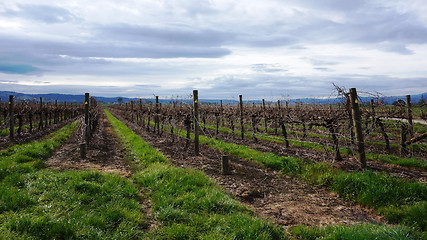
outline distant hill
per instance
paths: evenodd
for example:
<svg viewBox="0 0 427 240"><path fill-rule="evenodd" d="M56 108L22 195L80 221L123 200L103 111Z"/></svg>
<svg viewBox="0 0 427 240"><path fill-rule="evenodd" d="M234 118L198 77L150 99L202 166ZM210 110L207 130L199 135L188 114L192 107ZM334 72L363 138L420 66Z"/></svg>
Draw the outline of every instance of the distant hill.
<svg viewBox="0 0 427 240"><path fill-rule="evenodd" d="M300 102L305 103L309 103L326 104L333 103L342 102L345 100L341 98L328 98L324 99L314 98L303 98L301 99L293 99L289 101L292 103ZM391 104L400 99L406 101L406 95L404 96L389 96L379 97L379 100L386 104ZM419 102L421 98L427 100L427 93L421 93L423 94L411 95L411 102L415 104ZM362 102L370 102L370 100L374 97L360 97Z"/></svg>
<svg viewBox="0 0 427 240"><path fill-rule="evenodd" d="M0 99L3 101L8 101L9 97L9 95L14 95L19 100L39 100L41 96L45 102L53 102L56 100L59 102L63 102L76 103L83 102L84 100L84 95L56 94L57 93L45 94L28 94L20 93L5 91L0 91ZM120 97L113 98L101 97L95 96L98 102L112 103L117 102ZM122 97L123 102L128 102L134 100L134 99Z"/></svg>
<svg viewBox="0 0 427 240"><path fill-rule="evenodd" d="M6 91L0 91L0 99L3 101L8 101L10 95L14 95L19 100L38 100L41 96L45 102L54 102L56 99L59 102L78 103L84 101L84 95L56 94L58 93L44 94L28 94ZM291 99L287 102L294 103L298 102L307 103L326 104L333 103L342 102L344 99L336 98L301 98L297 99ZM124 102L128 102L138 100L140 100L136 98L116 97L106 97L94 96L98 102L109 103L118 103L119 101ZM391 104L400 99L406 100L406 96L388 96L386 97L381 97L380 100L387 104ZM422 97L427 100L427 93L421 93L423 94L411 95L411 99L413 103L418 103ZM199 102L206 103L212 103L219 104L221 100L217 99L199 99ZM235 100L223 100L223 104L236 104L239 102ZM250 103L261 104L262 100L246 100L245 103ZM362 102L369 102L372 97L361 97ZM171 100L160 99L159 101L164 104L169 103ZM143 102L155 102L155 99L144 99ZM191 103L193 101L189 99L182 99L183 102Z"/></svg>

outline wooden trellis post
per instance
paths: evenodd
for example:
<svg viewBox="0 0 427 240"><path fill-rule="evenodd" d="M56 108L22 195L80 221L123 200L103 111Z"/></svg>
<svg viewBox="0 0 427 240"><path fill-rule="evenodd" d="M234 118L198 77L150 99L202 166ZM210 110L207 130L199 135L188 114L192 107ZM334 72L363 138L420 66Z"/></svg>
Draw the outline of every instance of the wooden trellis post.
<svg viewBox="0 0 427 240"><path fill-rule="evenodd" d="M39 116L40 120L39 118L39 129L43 128L43 104L42 97L40 97L40 102L39 111L40 111Z"/></svg>
<svg viewBox="0 0 427 240"><path fill-rule="evenodd" d="M225 155L223 157L222 155L221 162L221 171L223 175L230 175L231 173L229 161L229 157Z"/></svg>
<svg viewBox="0 0 427 240"><path fill-rule="evenodd" d="M243 141L244 138L244 130L243 115L243 106L242 95L239 95L240 112L240 116L241 132L241 137Z"/></svg>
<svg viewBox="0 0 427 240"><path fill-rule="evenodd" d="M9 125L10 136L10 140L13 141L14 139L14 120L15 122L14 115L14 97L15 96L11 95L9 97L9 119L10 127Z"/></svg>
<svg viewBox="0 0 427 240"><path fill-rule="evenodd" d="M412 117L411 100L411 95L406 95L407 111L408 128L411 139L412 138L414 137L413 122Z"/></svg>
<svg viewBox="0 0 427 240"><path fill-rule="evenodd" d="M265 101L266 100L262 99L262 107L263 111L264 123L265 132L267 133L268 131L267 127L267 123L266 110Z"/></svg>
<svg viewBox="0 0 427 240"><path fill-rule="evenodd" d="M358 103L358 100L356 88L351 88L350 91L350 99L352 110L353 119L353 123L355 127L356 133L356 139L358 154L359 160L361 164L361 168L364 169L366 168L366 159L364 143L361 120L360 111Z"/></svg>
<svg viewBox="0 0 427 240"><path fill-rule="evenodd" d="M89 93L85 93L85 135L86 145L88 145L90 140L90 132L89 115Z"/></svg>
<svg viewBox="0 0 427 240"><path fill-rule="evenodd" d="M155 104L156 110L155 119L155 123L154 134L156 131L157 128L157 134L160 134L160 115L159 117L160 113L159 96L156 96L156 106Z"/></svg>
<svg viewBox="0 0 427 240"><path fill-rule="evenodd" d="M199 118L198 99L198 90L193 90L193 95L194 113L194 143L195 149L194 147L195 155L198 156L199 154Z"/></svg>

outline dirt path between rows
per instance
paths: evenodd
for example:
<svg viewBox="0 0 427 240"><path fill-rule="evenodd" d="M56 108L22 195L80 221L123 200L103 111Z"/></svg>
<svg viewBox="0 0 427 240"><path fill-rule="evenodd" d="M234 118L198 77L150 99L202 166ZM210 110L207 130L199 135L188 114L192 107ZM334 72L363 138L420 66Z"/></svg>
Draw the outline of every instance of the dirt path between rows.
<svg viewBox="0 0 427 240"><path fill-rule="evenodd" d="M98 129L94 134L91 142L87 150L87 154L85 160L80 157L79 147L80 141L78 131L59 148L46 162L48 166L48 169L56 169L61 171L68 170L97 170L106 173L115 173L127 177L131 175L130 166L124 161L126 152L120 145L117 138L113 132L110 124L105 117L105 114L101 114L100 123Z"/></svg>
<svg viewBox="0 0 427 240"><path fill-rule="evenodd" d="M231 158L232 175L225 176L221 174L219 165L221 153L213 149L203 146L200 150L201 156L195 157L191 148L185 149L185 140L172 143L171 136L165 132L160 137L126 120L114 110L108 109L143 139L163 153L175 166L192 168L202 170L210 177L215 180L239 200L254 210L258 216L272 220L285 228L299 224L323 226L333 224L352 224L369 222L376 223L383 222L380 217L373 214L367 209L344 201L324 189L317 188L272 170L266 169L257 164L241 159Z"/></svg>

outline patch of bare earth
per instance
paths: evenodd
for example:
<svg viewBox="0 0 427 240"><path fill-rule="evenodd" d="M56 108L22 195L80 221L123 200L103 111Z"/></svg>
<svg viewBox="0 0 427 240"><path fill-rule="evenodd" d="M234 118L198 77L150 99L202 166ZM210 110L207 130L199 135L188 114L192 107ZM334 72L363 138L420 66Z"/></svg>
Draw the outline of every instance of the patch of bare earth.
<svg viewBox="0 0 427 240"><path fill-rule="evenodd" d="M115 173L127 177L131 174L130 167L125 161L125 150L120 145L112 130L111 126L103 114L100 118L100 123L93 136L87 150L86 158L82 159L80 155L79 145L82 141L78 131L55 152L46 162L48 166L48 169L67 170L97 170L106 173Z"/></svg>
<svg viewBox="0 0 427 240"><path fill-rule="evenodd" d="M200 151L201 155L195 157L192 148L185 149L185 140L177 140L173 142L170 134L164 133L159 136L137 125L126 120L118 114L113 114L150 144L165 154L174 165L181 167L199 169L203 171L210 177L215 180L239 200L254 210L258 216L270 219L286 228L298 224L310 225L351 224L370 222L375 223L383 222L379 216L372 214L369 210L357 205L346 202L324 189L314 187L290 177L248 161L236 158L231 158L232 175L222 175L220 169L220 159L222 154L218 151L202 145Z"/></svg>

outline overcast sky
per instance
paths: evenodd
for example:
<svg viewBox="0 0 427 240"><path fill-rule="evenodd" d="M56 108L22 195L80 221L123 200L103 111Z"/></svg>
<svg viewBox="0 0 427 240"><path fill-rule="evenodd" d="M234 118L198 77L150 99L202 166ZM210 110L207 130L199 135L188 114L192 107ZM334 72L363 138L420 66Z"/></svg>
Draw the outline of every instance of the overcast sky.
<svg viewBox="0 0 427 240"><path fill-rule="evenodd" d="M154 95L165 96L189 96L193 89L199 89L199 98L237 98L239 94L252 99L268 99L330 96L334 94L332 82L346 88L356 87L360 91L379 92L385 95L401 95L427 92L427 0L254 0L91 0L56 1L50 0L10 0L0 3L0 89L28 93L62 93L81 94L85 92L100 96L150 97Z"/></svg>

